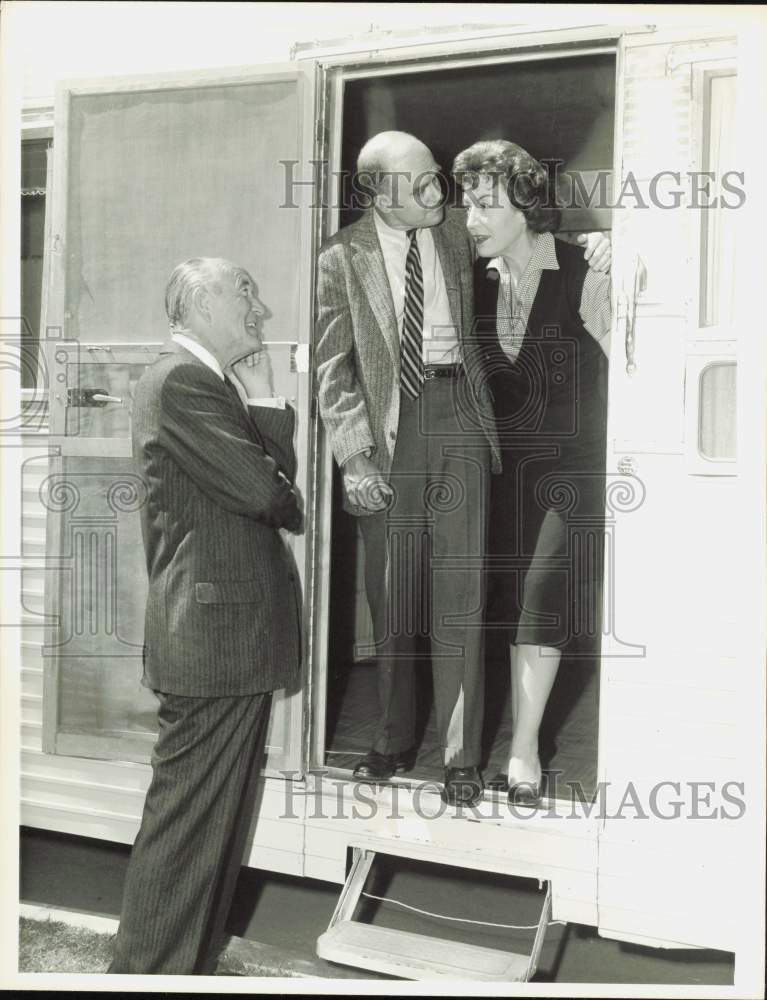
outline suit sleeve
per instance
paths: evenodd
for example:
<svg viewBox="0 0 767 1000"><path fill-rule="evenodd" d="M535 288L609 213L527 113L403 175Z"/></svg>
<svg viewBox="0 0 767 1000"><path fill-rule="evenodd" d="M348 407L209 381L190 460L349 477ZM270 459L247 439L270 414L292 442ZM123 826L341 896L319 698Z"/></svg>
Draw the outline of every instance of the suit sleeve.
<svg viewBox="0 0 767 1000"><path fill-rule="evenodd" d="M195 483L212 501L228 511L266 522L275 528L284 527L294 530L301 519L296 495L286 474L281 474L278 462L248 434L245 422L240 419L230 400L199 366L187 366L173 372L165 381L162 388L160 444Z"/></svg>
<svg viewBox="0 0 767 1000"><path fill-rule="evenodd" d="M352 318L344 274L343 248L337 244L322 251L319 258L317 298L317 333L315 355L317 379L318 406L337 461L341 467L351 456L365 451L373 452L375 448L365 399L357 377Z"/></svg>
<svg viewBox="0 0 767 1000"><path fill-rule="evenodd" d="M288 403L283 409L253 404L249 404L248 411L251 421L255 424L262 439L266 450L276 461L279 468L292 483L295 479L297 470L295 452L293 446L293 436L295 425L295 411Z"/></svg>

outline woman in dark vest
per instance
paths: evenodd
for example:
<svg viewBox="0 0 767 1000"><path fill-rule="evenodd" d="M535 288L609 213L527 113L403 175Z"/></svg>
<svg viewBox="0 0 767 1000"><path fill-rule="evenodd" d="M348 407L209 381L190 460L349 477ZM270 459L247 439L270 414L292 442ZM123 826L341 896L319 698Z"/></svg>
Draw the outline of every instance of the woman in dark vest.
<svg viewBox="0 0 767 1000"><path fill-rule="evenodd" d="M504 140L479 142L457 155L452 168L464 192L468 229L476 244L475 313L503 451L503 471L493 487L490 548L490 574L500 595L511 634L511 683L513 732L507 775L509 802L535 805L540 799L542 778L538 744L540 724L563 652L577 656L598 655L604 506L604 468L608 337L610 326L610 275L590 270L580 247L554 238L562 214L549 193L547 170L521 147Z"/></svg>

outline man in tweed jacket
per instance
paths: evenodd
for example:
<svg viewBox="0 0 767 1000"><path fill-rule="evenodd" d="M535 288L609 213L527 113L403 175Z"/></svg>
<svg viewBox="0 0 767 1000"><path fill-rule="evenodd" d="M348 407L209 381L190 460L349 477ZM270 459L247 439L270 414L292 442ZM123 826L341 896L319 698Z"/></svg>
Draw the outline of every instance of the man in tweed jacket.
<svg viewBox="0 0 767 1000"><path fill-rule="evenodd" d="M273 690L293 684L299 667L299 608L294 567L279 530L299 531L302 516L294 487L293 410L273 405L258 323L264 311L248 273L223 260L198 258L178 266L167 285L166 308L174 335L136 385L132 419L134 458L146 481L148 498L141 515L149 579L146 614L144 681L158 696L160 732L152 757L153 774L126 879L122 916L110 973L213 973L252 815Z"/></svg>
<svg viewBox="0 0 767 1000"><path fill-rule="evenodd" d="M472 247L463 221L445 220L437 166L429 149L409 134L388 131L371 139L361 151L357 167L376 192L374 206L362 219L338 232L321 249L319 260L316 366L320 412L344 480L346 510L357 517L364 543L366 587L374 625L380 706L379 727L371 752L359 761L353 774L359 779L382 780L414 766L414 661L420 657L431 659L436 714L445 770L444 799L450 803L475 803L483 792L479 768L484 689L483 616L485 589L484 557L490 469L500 469L498 440L479 347L472 335ZM423 279L423 385L416 400L401 391L401 335L405 305L405 262L411 239L418 247Z"/></svg>

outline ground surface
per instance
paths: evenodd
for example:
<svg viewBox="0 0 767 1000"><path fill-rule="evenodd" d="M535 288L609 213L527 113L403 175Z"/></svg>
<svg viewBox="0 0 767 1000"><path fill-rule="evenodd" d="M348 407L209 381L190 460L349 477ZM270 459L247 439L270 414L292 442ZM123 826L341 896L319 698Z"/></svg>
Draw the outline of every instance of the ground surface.
<svg viewBox="0 0 767 1000"><path fill-rule="evenodd" d="M536 982L579 983L618 983L723 985L732 983L733 959L729 953L706 951L659 951L600 939L592 928L552 925L548 930ZM23 901L118 917L129 850L126 846L23 828L21 839L21 896ZM349 976L349 970L316 959L316 938L326 929L338 898L338 885L243 869L228 926L231 933L279 950L292 957L313 962L315 969L329 977ZM528 886L500 885L497 879L451 872L435 872L432 866L381 869L370 891L439 913L498 923L527 923L535 914L535 895ZM377 922L437 936L471 940L490 947L524 948L526 932L470 927L419 916L401 908L365 900L366 915ZM356 971L358 978L384 978Z"/></svg>

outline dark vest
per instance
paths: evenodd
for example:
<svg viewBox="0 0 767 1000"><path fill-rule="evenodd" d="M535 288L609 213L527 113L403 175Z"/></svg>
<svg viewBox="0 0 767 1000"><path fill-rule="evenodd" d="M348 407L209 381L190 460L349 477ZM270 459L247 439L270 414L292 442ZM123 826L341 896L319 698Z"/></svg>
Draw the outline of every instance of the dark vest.
<svg viewBox="0 0 767 1000"><path fill-rule="evenodd" d="M493 395L496 416L506 447L529 437L547 436L562 446L604 433L607 365L602 350L585 328L579 314L581 296L588 265L579 246L556 240L555 244L559 270L544 270L531 311L523 344L517 359L512 363L501 349L496 328L496 310L500 284L495 270L487 271L487 260L480 258L475 265L474 279L476 330L483 349L488 381Z"/></svg>

